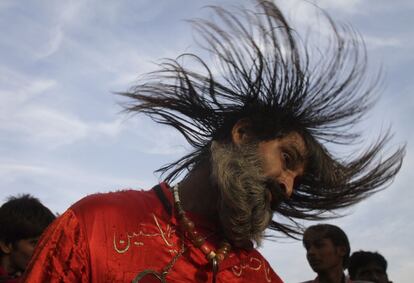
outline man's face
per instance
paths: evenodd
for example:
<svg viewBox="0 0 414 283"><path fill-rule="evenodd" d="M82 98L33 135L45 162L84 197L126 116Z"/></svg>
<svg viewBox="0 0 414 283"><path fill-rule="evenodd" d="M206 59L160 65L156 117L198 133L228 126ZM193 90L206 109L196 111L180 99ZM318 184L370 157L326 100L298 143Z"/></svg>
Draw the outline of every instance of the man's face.
<svg viewBox="0 0 414 283"><path fill-rule="evenodd" d="M217 184L220 193L219 208L220 221L227 237L235 244L243 245L253 240L259 243L272 218L272 209L276 208L283 199L291 195L295 181L304 171L305 144L301 136L296 133L292 133L284 137L252 144L230 145L213 143L211 150L212 166L212 181Z"/></svg>
<svg viewBox="0 0 414 283"><path fill-rule="evenodd" d="M303 139L297 132L293 132L279 139L275 139L267 141L260 142L258 146L258 152L263 164L263 173L266 178L274 183L279 185L286 197L290 197L294 189L298 177L302 176L305 170L305 165L306 147ZM277 201L273 195L272 191L270 190L273 200Z"/></svg>
<svg viewBox="0 0 414 283"><path fill-rule="evenodd" d="M313 231L311 232L305 233L304 241L303 241L307 254L306 254L309 264L314 271L319 274L340 267L342 270L343 261L343 257L345 254L345 247L338 247L334 245L331 239L322 237L319 233Z"/></svg>
<svg viewBox="0 0 414 283"><path fill-rule="evenodd" d="M388 283L389 281L386 273L385 270L383 270L381 266L373 262L370 263L358 269L355 276L355 280L363 280L370 281L376 283Z"/></svg>
<svg viewBox="0 0 414 283"><path fill-rule="evenodd" d="M13 267L15 273L23 273L26 268L31 258L36 245L38 240L38 237L34 237L36 238L32 238L22 239L13 244L12 247L10 255L11 266Z"/></svg>

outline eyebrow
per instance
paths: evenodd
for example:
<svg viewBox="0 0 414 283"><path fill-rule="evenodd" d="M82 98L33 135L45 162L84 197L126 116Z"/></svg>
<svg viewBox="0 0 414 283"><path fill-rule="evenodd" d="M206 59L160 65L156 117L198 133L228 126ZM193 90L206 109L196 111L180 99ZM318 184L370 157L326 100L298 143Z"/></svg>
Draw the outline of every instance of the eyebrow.
<svg viewBox="0 0 414 283"><path fill-rule="evenodd" d="M295 144L291 144L291 145L286 146L286 150L287 149L293 153L295 161L301 162L305 162L305 160L306 160L304 156L300 151Z"/></svg>

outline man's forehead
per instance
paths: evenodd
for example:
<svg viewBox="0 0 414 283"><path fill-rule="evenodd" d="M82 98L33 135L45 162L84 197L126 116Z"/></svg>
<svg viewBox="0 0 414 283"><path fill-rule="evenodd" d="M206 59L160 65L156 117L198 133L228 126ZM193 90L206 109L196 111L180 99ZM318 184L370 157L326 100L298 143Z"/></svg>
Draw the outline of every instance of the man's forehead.
<svg viewBox="0 0 414 283"><path fill-rule="evenodd" d="M304 139L299 133L295 132L292 132L280 139L281 144L288 146L292 146L296 148L303 157L306 155L307 151L307 148Z"/></svg>
<svg viewBox="0 0 414 283"><path fill-rule="evenodd" d="M331 241L331 239L330 238L326 236L326 233L322 231L313 230L309 230L305 232L303 242L307 243L308 242L321 241L328 240L326 241Z"/></svg>

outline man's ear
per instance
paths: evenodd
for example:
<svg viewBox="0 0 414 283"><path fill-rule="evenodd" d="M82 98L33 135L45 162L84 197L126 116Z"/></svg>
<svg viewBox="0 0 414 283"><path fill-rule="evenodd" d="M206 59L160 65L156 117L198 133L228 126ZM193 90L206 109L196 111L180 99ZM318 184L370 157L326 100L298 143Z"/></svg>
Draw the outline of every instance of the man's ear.
<svg viewBox="0 0 414 283"><path fill-rule="evenodd" d="M253 137L252 132L252 125L250 120L246 118L245 119L241 119L236 122L233 127L231 132L232 136L232 142L236 145L241 145L251 141L252 137Z"/></svg>
<svg viewBox="0 0 414 283"><path fill-rule="evenodd" d="M0 248L2 252L2 253L6 254L10 254L12 251L12 244L10 243L6 244L5 242L0 240Z"/></svg>

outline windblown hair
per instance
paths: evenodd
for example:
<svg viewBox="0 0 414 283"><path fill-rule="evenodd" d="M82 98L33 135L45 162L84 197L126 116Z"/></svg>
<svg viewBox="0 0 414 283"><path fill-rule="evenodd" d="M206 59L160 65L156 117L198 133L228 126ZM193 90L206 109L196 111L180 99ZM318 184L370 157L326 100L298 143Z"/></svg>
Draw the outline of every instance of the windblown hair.
<svg viewBox="0 0 414 283"><path fill-rule="evenodd" d="M351 256L349 260L348 272L351 279L352 280L356 280L357 278L356 277L359 269L367 266L373 263L379 266L382 270L385 275L387 272L387 262L385 258L380 254L377 252L372 252L360 250L361 251L354 252Z"/></svg>
<svg viewBox="0 0 414 283"><path fill-rule="evenodd" d="M148 74L143 82L121 94L133 100L125 106L128 111L143 113L151 117L154 121L171 126L178 130L194 148L193 152L158 170L166 175L166 181L172 181L185 171L191 170L201 162L210 159L209 149L212 141L231 142L231 129L238 120L247 119L251 121L254 133L259 141L282 137L294 130L303 136L308 152L307 169L299 185L294 191L290 199L283 202L276 211L289 221L272 222L269 227L293 238L304 230L297 219L315 220L335 216L334 210L351 206L389 184L400 168L404 154L404 146L384 158L381 153L391 136L389 131L379 137L377 141L360 154L349 156L336 156L326 147L333 144L342 145L353 143L362 136L354 128L376 101L377 79L368 79L366 50L361 38L350 26L335 24L328 14L322 13L331 28L331 35L326 49L314 51L289 24L280 10L273 2L256 0L256 11L241 8L237 13L216 6L211 7L217 16L215 22L199 19L192 21L202 41L202 47L212 56L217 68L209 68L201 57L191 53L182 54L176 60L166 59L159 65L159 70ZM184 59L193 64L190 68L185 66Z"/></svg>
<svg viewBox="0 0 414 283"><path fill-rule="evenodd" d="M345 254L343 257L342 266L344 270L348 267L350 255L350 249L351 251L350 244L348 238L346 234L340 227L330 224L318 224L309 227L306 229L303 238L303 243L306 249L308 249L306 246L307 237L311 234L314 235L316 234L320 239L328 239L332 242L335 247L343 247L346 249Z"/></svg>
<svg viewBox="0 0 414 283"><path fill-rule="evenodd" d="M57 217L36 198L28 194L15 197L10 197L0 208L0 240L8 244L13 244L20 240L37 237L41 235L45 228Z"/></svg>

